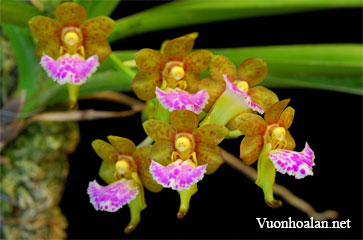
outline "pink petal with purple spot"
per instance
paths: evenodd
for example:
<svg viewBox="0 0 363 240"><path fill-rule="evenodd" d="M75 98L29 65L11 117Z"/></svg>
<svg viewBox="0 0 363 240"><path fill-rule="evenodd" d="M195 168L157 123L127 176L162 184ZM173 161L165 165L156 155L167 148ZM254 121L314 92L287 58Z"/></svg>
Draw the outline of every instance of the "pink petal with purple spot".
<svg viewBox="0 0 363 240"><path fill-rule="evenodd" d="M295 176L296 179L301 179L308 175L313 175L312 166L315 166L314 160L315 156L312 150L307 143L304 149L302 152L298 152L287 150L279 149L271 151L269 155L277 171L283 174L287 173L290 175Z"/></svg>
<svg viewBox="0 0 363 240"><path fill-rule="evenodd" d="M96 71L99 64L97 55L94 55L85 60L77 54L72 55L66 54L60 57L56 61L47 55L43 53L40 64L46 71L49 77L50 77L55 81L62 85L66 83L74 84L79 85L83 83Z"/></svg>
<svg viewBox="0 0 363 240"><path fill-rule="evenodd" d="M189 160L184 161L180 159L176 161L171 163L166 167L152 160L149 170L155 180L161 185L166 188L171 188L175 190L189 189L191 185L196 183L201 180L204 176L206 169L207 164L196 167L195 168L194 164Z"/></svg>
<svg viewBox="0 0 363 240"><path fill-rule="evenodd" d="M171 112L178 109L185 109L193 112L197 114L201 113L205 106L208 102L209 96L207 90L202 90L194 94L189 93L180 89L173 89L169 88L164 91L157 87L156 90L156 94L157 98L163 107Z"/></svg>
<svg viewBox="0 0 363 240"><path fill-rule="evenodd" d="M263 114L264 112L263 108L257 104L252 101L247 92L244 92L240 90L228 79L227 74L224 74L224 79L226 83L226 91L228 91L232 94L236 95L238 98L239 99L244 102L247 106L253 110L259 112L257 113Z"/></svg>
<svg viewBox="0 0 363 240"><path fill-rule="evenodd" d="M106 211L110 212L114 212L121 208L123 205L127 204L136 197L138 193L138 189L135 183L131 180L122 179L118 181L107 186L102 186L97 183L96 180L90 182L87 191L90 197L90 201L96 210Z"/></svg>

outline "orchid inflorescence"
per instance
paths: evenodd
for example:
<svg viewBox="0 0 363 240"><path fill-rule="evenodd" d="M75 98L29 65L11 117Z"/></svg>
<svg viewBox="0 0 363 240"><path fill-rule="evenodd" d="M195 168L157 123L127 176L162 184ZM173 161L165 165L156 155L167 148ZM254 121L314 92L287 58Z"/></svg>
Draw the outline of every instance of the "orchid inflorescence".
<svg viewBox="0 0 363 240"><path fill-rule="evenodd" d="M273 193L276 171L294 176L297 180L313 174L314 154L307 142L302 152L294 152L295 141L288 130L293 121L295 110L291 107L287 107L290 99L279 100L276 94L264 87L256 86L268 75L267 63L261 58L248 58L237 67L225 56L215 55L207 50L197 50L189 54L193 47L195 38L190 34L170 40L160 50L143 49L136 53L135 62L139 69L132 83L131 88L139 99L147 101L152 110L142 125L147 135L154 143L148 146L137 147L130 139L114 136L108 136L109 143L102 140L93 140L92 147L103 160L98 174L109 185L101 186L95 180L89 183L88 192L91 203L96 210L115 212L127 203L130 209L131 219L124 231L130 233L139 224L141 211L146 208L144 196L144 187L155 194L165 188L171 188L180 194L180 207L176 217L182 218L188 213L191 196L197 192L197 183L203 179L204 175L214 173L224 161L218 146L223 140L244 136L240 146L240 159L248 166L257 161L258 178L255 183L263 190L266 204L273 208L281 207L282 202L274 199ZM41 64L51 77L60 84L82 84L95 70L100 62L104 61L111 51L106 39L112 29L113 21L106 17L98 17L84 22L86 14L82 7L73 3L66 3L59 6L56 11L58 21L44 17L35 17L30 22L31 29L40 38L37 48L37 55L42 57ZM210 77L202 77L202 73L209 68Z"/></svg>

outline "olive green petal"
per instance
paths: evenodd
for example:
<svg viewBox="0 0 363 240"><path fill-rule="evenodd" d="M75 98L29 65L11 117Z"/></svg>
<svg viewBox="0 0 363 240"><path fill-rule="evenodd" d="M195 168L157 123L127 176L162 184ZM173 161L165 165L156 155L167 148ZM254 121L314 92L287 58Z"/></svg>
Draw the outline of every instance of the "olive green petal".
<svg viewBox="0 0 363 240"><path fill-rule="evenodd" d="M95 151L100 158L107 161L112 161L114 164L118 159L118 153L114 147L108 143L102 140L98 139L92 142L92 146Z"/></svg>
<svg viewBox="0 0 363 240"><path fill-rule="evenodd" d="M107 137L109 141L113 146L120 154L131 155L136 149L136 147L134 143L130 140L122 137L109 135L108 137Z"/></svg>
<svg viewBox="0 0 363 240"><path fill-rule="evenodd" d="M245 136L241 142L240 149L240 159L245 163L243 164L249 165L253 164L259 157L259 156L264 144L264 141L263 136L257 135L255 136Z"/></svg>
<svg viewBox="0 0 363 240"><path fill-rule="evenodd" d="M184 67L186 71L188 71L198 73L202 72L207 69L208 66L213 56L213 53L207 50L200 50L196 51L187 56L184 60Z"/></svg>
<svg viewBox="0 0 363 240"><path fill-rule="evenodd" d="M258 58L249 58L242 62L239 67L237 71L238 77L241 80L246 81L249 85L250 87L256 85L262 81L266 76L268 72L267 64L265 60Z"/></svg>
<svg viewBox="0 0 363 240"><path fill-rule="evenodd" d="M97 55L100 63L104 62L111 53L112 51L110 46L107 40L103 39L88 38L84 40L84 46L86 59L94 55Z"/></svg>
<svg viewBox="0 0 363 240"><path fill-rule="evenodd" d="M162 67L166 60L165 59L163 55L158 51L152 49L148 49L146 48L137 52L135 56L135 60L136 64L141 71L147 72L160 71Z"/></svg>
<svg viewBox="0 0 363 240"><path fill-rule="evenodd" d="M163 142L156 142L152 147L149 159L157 162L163 165L164 166L166 166L171 163L171 157L174 150L174 146L173 143Z"/></svg>
<svg viewBox="0 0 363 240"><path fill-rule="evenodd" d="M205 124L197 129L193 134L197 144L202 143L211 146L215 146L222 142L227 135L228 134L228 130L225 126L217 124Z"/></svg>
<svg viewBox="0 0 363 240"><path fill-rule="evenodd" d="M201 78L199 73L191 72L192 71L187 71L186 70L185 75L183 80L185 80L187 84L187 86L185 90L190 93L195 93L197 92L197 88L198 84L199 83Z"/></svg>
<svg viewBox="0 0 363 240"><path fill-rule="evenodd" d="M52 39L52 40L56 39L60 39L61 35L62 27L57 21L51 18L43 16L36 16L29 20L29 25L32 32L41 39Z"/></svg>
<svg viewBox="0 0 363 240"><path fill-rule="evenodd" d="M176 38L169 41L168 42L165 46L163 50L163 53L165 57L169 60L177 60L182 61L187 54L192 50L194 43L194 39L189 36L181 36L183 37Z"/></svg>
<svg viewBox="0 0 363 240"><path fill-rule="evenodd" d="M237 73L236 68L232 61L227 58L227 57L220 55L214 55L210 63L210 73L213 79L220 82L224 83L224 79L223 74L227 74L228 79L233 83L237 78Z"/></svg>
<svg viewBox="0 0 363 240"><path fill-rule="evenodd" d="M215 172L224 162L220 150L218 146L209 146L201 143L197 145L195 150L198 163L198 165L208 164L206 168L206 174L211 174Z"/></svg>
<svg viewBox="0 0 363 240"><path fill-rule="evenodd" d="M112 31L113 27L115 23L111 18L104 16L100 16L98 17L92 18L84 22L81 26L82 33L84 38L88 38L105 39L109 36Z"/></svg>
<svg viewBox="0 0 363 240"><path fill-rule="evenodd" d="M290 99L284 99L272 105L265 113L264 117L267 124L277 123L283 111L286 107L290 101Z"/></svg>
<svg viewBox="0 0 363 240"><path fill-rule="evenodd" d="M170 117L171 119L171 123L175 129L179 132L183 132L192 133L197 127L199 122L196 114L190 111L184 109L180 109L172 112Z"/></svg>
<svg viewBox="0 0 363 240"><path fill-rule="evenodd" d="M279 101L279 100L276 94L270 90L266 88L261 86L257 86L249 89L248 94L255 103L262 107L265 112L274 104Z"/></svg>
<svg viewBox="0 0 363 240"><path fill-rule="evenodd" d="M233 126L233 129L235 125L239 131L240 130L243 134L247 136L262 135L266 132L267 125L262 117L253 113L243 113L241 114L240 114L229 122L227 125L228 128L229 124Z"/></svg>
<svg viewBox="0 0 363 240"><path fill-rule="evenodd" d="M147 135L157 142L173 142L175 133L175 130L168 124L162 121L154 119L151 119L146 121L142 124L145 131Z"/></svg>
<svg viewBox="0 0 363 240"><path fill-rule="evenodd" d="M69 2L67 2L62 4L57 7L55 13L56 17L60 23L64 26L73 26L77 27L81 25L86 19L86 11L84 7L75 3Z"/></svg>
<svg viewBox="0 0 363 240"><path fill-rule="evenodd" d="M279 126L284 128L287 129L291 126L294 118L295 110L295 109L289 106L283 111L278 121Z"/></svg>
<svg viewBox="0 0 363 240"><path fill-rule="evenodd" d="M45 54L53 58L54 59L58 59L60 52L61 43L59 39L40 39L37 43L36 45L35 54L38 58L41 58L43 54Z"/></svg>
<svg viewBox="0 0 363 240"><path fill-rule="evenodd" d="M160 86L162 81L161 76L159 72L154 72L146 73L148 72L139 71L135 76L135 77L131 85L131 88L137 96L140 99L145 101L150 100L156 97L155 91L157 86Z"/></svg>
<svg viewBox="0 0 363 240"><path fill-rule="evenodd" d="M150 162L149 158L152 147L151 144L150 146L146 146L135 149L137 150L133 153L133 157L135 162L138 167L138 173L141 180L143 184L149 191L154 192L159 192L162 190L162 186L157 183L153 178L151 173L149 171Z"/></svg>

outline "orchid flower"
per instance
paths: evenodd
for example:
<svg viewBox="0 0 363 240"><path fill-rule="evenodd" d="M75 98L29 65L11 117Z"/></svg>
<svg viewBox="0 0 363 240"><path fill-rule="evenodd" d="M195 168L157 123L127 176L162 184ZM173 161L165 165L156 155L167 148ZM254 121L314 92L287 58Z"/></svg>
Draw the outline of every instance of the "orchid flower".
<svg viewBox="0 0 363 240"><path fill-rule="evenodd" d="M164 122L153 119L147 121L143 123L144 129L148 136L155 140L155 144L152 147L150 154L151 165L150 166L150 171L157 183L161 184L164 188L170 188L179 192L181 204L177 216L180 218L184 217L188 210L191 196L197 191L197 182L201 180L205 174L211 174L216 171L223 162L218 145L224 139L228 132L227 128L223 126L215 124L208 124L198 128L198 120L197 115L190 111L181 109L171 112L171 126Z"/></svg>
<svg viewBox="0 0 363 240"><path fill-rule="evenodd" d="M217 99L207 115L200 125L202 126L205 124L216 123L214 124L226 125L228 122L239 114L243 112L249 111L251 109L258 112L262 114L264 111L261 106L257 105L250 97L247 92L242 91L237 87L228 79L227 74L223 75L226 87L223 93Z"/></svg>
<svg viewBox="0 0 363 240"><path fill-rule="evenodd" d="M100 177L109 185L105 186L99 185L95 180L90 183L87 191L90 197L90 201L96 210L114 212L121 208L127 203L130 209L131 219L128 225L125 229L125 234L134 230L140 222L140 212L146 208L143 186L153 192L158 192L162 190L161 186L155 182L148 170L150 163L148 157L150 153L151 146L136 148L134 143L128 139L115 136L107 136L111 144L101 140L96 140L91 143L97 154L103 159L99 172Z"/></svg>
<svg viewBox="0 0 363 240"><path fill-rule="evenodd" d="M286 107L291 99L285 99L274 104L267 110L263 118L255 114L249 113L242 113L232 120L230 124L239 129L245 136L240 145L240 157L246 165L252 165L258 158L258 177L255 183L264 190L265 200L268 206L275 208L280 207L282 202L274 199L273 194L273 185L275 181L276 170L284 175L286 173L293 176L297 179L301 179L308 175L313 175L312 166L314 166L314 154L307 142L303 152L297 152L293 151L296 145L293 138L288 130L293 121L295 110L291 107Z"/></svg>
<svg viewBox="0 0 363 240"><path fill-rule="evenodd" d="M233 83L240 91L248 93L248 95L254 102L265 110L274 103L278 101L277 95L265 87L259 86L254 86L258 84L266 77L268 70L266 62L262 59L258 58L248 58L240 64L237 71L234 64L227 57L220 55L215 55L210 62L210 71L211 77L205 78L198 82L197 90L205 89L208 91L210 98L209 102L206 106L204 110L209 111L221 94L225 91L226 85L224 79L225 73L232 84Z"/></svg>
<svg viewBox="0 0 363 240"><path fill-rule="evenodd" d="M40 63L52 79L61 85L67 83L72 105L77 99L79 86L72 86L83 84L96 70L100 63L104 61L111 52L110 46L106 39L111 32L115 21L107 17L101 16L86 20L86 12L85 8L75 3L67 2L58 6L55 12L56 20L48 17L40 16L33 17L29 22L30 30L37 36L39 40L36 45L36 56L42 59Z"/></svg>
<svg viewBox="0 0 363 240"><path fill-rule="evenodd" d="M155 92L157 86L162 90L179 88L180 89L190 93L196 93L196 87L197 83L200 79L200 72L204 71L208 66L213 54L207 50L199 50L187 55L192 50L194 43L194 39L188 35L173 39L167 42L163 49L162 53L158 51L150 49L143 49L136 53L135 58L136 64L140 70L136 75L132 83L131 88L140 100L149 100L156 97Z"/></svg>

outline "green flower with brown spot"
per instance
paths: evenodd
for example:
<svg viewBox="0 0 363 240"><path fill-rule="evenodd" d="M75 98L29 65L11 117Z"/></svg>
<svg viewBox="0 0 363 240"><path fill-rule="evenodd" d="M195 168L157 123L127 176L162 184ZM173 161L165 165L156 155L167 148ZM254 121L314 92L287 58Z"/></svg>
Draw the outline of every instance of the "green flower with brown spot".
<svg viewBox="0 0 363 240"><path fill-rule="evenodd" d="M143 123L144 130L155 142L151 149L150 156L151 163L150 170L154 178L158 183L167 188L171 188L178 191L180 195L181 203L177 218L183 218L189 209L189 202L191 197L197 190L197 182L203 178L204 173L211 174L215 172L223 162L218 145L226 136L228 132L227 128L223 126L215 124L207 124L198 128L198 120L197 115L190 111L181 109L171 112L171 125L161 121L153 119L147 121Z"/></svg>
<svg viewBox="0 0 363 240"><path fill-rule="evenodd" d="M165 45L162 52L150 49L143 49L136 53L135 58L136 64L140 70L136 75L131 86L137 97L143 100L149 100L155 98L155 94L156 86L163 90L170 88L172 89L177 88L184 90L190 93L195 93L197 84L200 79L200 73L207 68L213 55L209 50L199 50L187 55L192 50L194 43L194 39L187 35L168 41Z"/></svg>

